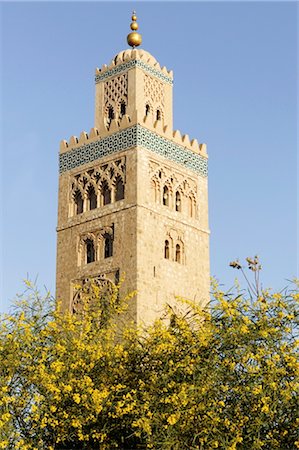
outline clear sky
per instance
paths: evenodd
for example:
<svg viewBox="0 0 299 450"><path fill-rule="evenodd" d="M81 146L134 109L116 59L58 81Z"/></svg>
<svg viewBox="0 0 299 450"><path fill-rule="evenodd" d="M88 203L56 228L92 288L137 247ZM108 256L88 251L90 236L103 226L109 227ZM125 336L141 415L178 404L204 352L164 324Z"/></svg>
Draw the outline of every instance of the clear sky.
<svg viewBox="0 0 299 450"><path fill-rule="evenodd" d="M296 146L297 119L296 100L296 33L298 4L291 2L111 2L9 2L1 4L2 51L1 56L2 120L1 171L2 179L2 279L1 311L6 310L10 301L23 289L22 280L28 275L33 280L38 274L38 284L42 289L45 284L54 294L55 288L56 228L59 142L92 127L94 119L94 68L108 62L120 51L127 48L126 39L129 29L131 10L136 9L143 40L142 48L152 53L161 64L174 71L174 128L207 144L209 156L209 213L211 233L211 272L229 289L237 274L227 266L231 260L259 254L263 265L263 285L281 288L296 274L296 213L297 209L296 186L297 169Z"/></svg>

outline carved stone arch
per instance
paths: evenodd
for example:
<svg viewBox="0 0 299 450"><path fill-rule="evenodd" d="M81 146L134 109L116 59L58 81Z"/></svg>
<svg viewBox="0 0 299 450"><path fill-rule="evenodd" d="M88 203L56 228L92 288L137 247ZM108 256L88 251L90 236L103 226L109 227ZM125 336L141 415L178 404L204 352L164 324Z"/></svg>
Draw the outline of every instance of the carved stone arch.
<svg viewBox="0 0 299 450"><path fill-rule="evenodd" d="M173 258L173 239L170 233L168 232L165 237L164 244L164 258L167 259L172 260Z"/></svg>
<svg viewBox="0 0 299 450"><path fill-rule="evenodd" d="M107 301L115 291L115 284L108 278L104 275L99 275L95 277L89 277L79 280L75 280L72 282L73 286L73 297L71 301L70 309L73 314L85 314L85 306L91 307L95 307L99 313L95 315L99 321L104 325L105 321L105 315L102 313L106 305Z"/></svg>
<svg viewBox="0 0 299 450"><path fill-rule="evenodd" d="M197 218L197 206L196 195L193 190L191 190L188 195L188 213L189 217L193 218Z"/></svg>
<svg viewBox="0 0 299 450"><path fill-rule="evenodd" d="M123 178L121 174L117 174L114 178L112 183L114 195L114 200L116 201L123 200L125 196L125 184Z"/></svg>
<svg viewBox="0 0 299 450"><path fill-rule="evenodd" d="M87 192L90 187L93 187L96 191L98 188L98 186L96 182L94 181L96 180L90 179L86 186L85 187L85 192Z"/></svg>
<svg viewBox="0 0 299 450"><path fill-rule="evenodd" d="M154 175L151 180L151 194L152 202L155 203L161 203L161 186L160 179L155 175Z"/></svg>
<svg viewBox="0 0 299 450"><path fill-rule="evenodd" d="M92 180L90 180L90 181L86 187L85 192L87 204L87 209L89 210L96 209L98 206L98 187L96 183Z"/></svg>
<svg viewBox="0 0 299 450"><path fill-rule="evenodd" d="M106 103L104 113L106 125L107 128L109 128L112 120L116 118L116 106L113 101L108 101L110 102Z"/></svg>
<svg viewBox="0 0 299 450"><path fill-rule="evenodd" d="M154 108L152 102L148 100L146 100L144 107L144 113L145 117L151 117L153 114Z"/></svg>
<svg viewBox="0 0 299 450"><path fill-rule="evenodd" d="M167 180L168 174L166 172L165 168L163 167L159 167L155 172L155 174L163 183L166 178Z"/></svg>
<svg viewBox="0 0 299 450"><path fill-rule="evenodd" d="M104 206L111 203L111 187L110 180L107 180L106 176L105 178L103 177L102 179L99 187L100 191L100 206Z"/></svg>
<svg viewBox="0 0 299 450"><path fill-rule="evenodd" d="M177 230L173 228L169 230L168 229L167 236L168 236L173 240L171 241L175 241L177 240L179 235Z"/></svg>
<svg viewBox="0 0 299 450"><path fill-rule="evenodd" d="M183 199L184 195L182 189L179 188L175 189L174 202L175 203L174 207L175 211L180 212L182 212L183 208Z"/></svg>
<svg viewBox="0 0 299 450"><path fill-rule="evenodd" d="M155 106L155 115L154 120L161 121L163 122L164 120L164 111L161 105L159 104Z"/></svg>
<svg viewBox="0 0 299 450"><path fill-rule="evenodd" d="M181 184L183 190L185 195L189 195L189 193L191 189L191 187L189 181L186 179L184 179Z"/></svg>
<svg viewBox="0 0 299 450"><path fill-rule="evenodd" d="M175 251L174 258L175 262L177 262L181 264L184 264L185 258L185 254L184 243L181 237L180 237L176 240L175 247Z"/></svg>
<svg viewBox="0 0 299 450"><path fill-rule="evenodd" d="M170 177L171 183L172 181L173 188L175 188L180 185L180 180L177 174L175 173L171 173Z"/></svg>
<svg viewBox="0 0 299 450"><path fill-rule="evenodd" d="M98 187L102 177L102 171L100 167L97 167L95 171L94 172L93 179L97 186Z"/></svg>
<svg viewBox="0 0 299 450"><path fill-rule="evenodd" d="M78 265L84 265L96 261L97 255L97 245L95 235L92 233L87 233L85 234L80 236L78 244L78 252L77 250L78 258Z"/></svg>
<svg viewBox="0 0 299 450"><path fill-rule="evenodd" d="M84 191L80 186L76 185L73 190L72 195L72 215L76 215L80 214L84 212L84 200L85 196L84 195Z"/></svg>
<svg viewBox="0 0 299 450"><path fill-rule="evenodd" d="M107 177L109 181L108 181L110 184L115 176L115 173L116 169L115 164L112 163L114 162L110 162L105 172L106 176Z"/></svg>
<svg viewBox="0 0 299 450"><path fill-rule="evenodd" d="M124 183L125 181L125 174L126 168L125 159L123 156L123 158L116 160L113 161L113 165L115 169L115 175L119 175L122 176Z"/></svg>
<svg viewBox="0 0 299 450"><path fill-rule="evenodd" d="M165 179L163 183L165 185L169 188L170 191L173 191L173 184L171 180L171 177L169 177Z"/></svg>
<svg viewBox="0 0 299 450"><path fill-rule="evenodd" d="M185 189L184 191L183 187L181 183L177 184L174 184L174 186L173 190L176 191L180 192L180 193L183 197L185 194Z"/></svg>
<svg viewBox="0 0 299 450"><path fill-rule="evenodd" d="M162 204L165 206L171 207L172 205L172 186L169 180L167 180L163 183L162 196Z"/></svg>
<svg viewBox="0 0 299 450"><path fill-rule="evenodd" d="M174 240L171 231L168 231L166 234L164 242L164 258L172 261L173 259L173 246Z"/></svg>
<svg viewBox="0 0 299 450"><path fill-rule="evenodd" d="M93 168L91 169L86 170L86 174L90 177L88 178L92 180L94 179L94 175L95 169Z"/></svg>
<svg viewBox="0 0 299 450"><path fill-rule="evenodd" d="M122 97L121 97L118 102L117 107L118 117L121 118L127 113L127 103L126 98Z"/></svg>
<svg viewBox="0 0 299 450"><path fill-rule="evenodd" d="M101 229L97 235L98 243L98 254L103 256L100 257L102 258L107 258L111 256L113 256L113 252L114 232L114 225L110 226L108 226Z"/></svg>
<svg viewBox="0 0 299 450"><path fill-rule="evenodd" d="M89 181L89 176L84 172L82 173L77 178L78 187L79 185L84 192L86 186Z"/></svg>

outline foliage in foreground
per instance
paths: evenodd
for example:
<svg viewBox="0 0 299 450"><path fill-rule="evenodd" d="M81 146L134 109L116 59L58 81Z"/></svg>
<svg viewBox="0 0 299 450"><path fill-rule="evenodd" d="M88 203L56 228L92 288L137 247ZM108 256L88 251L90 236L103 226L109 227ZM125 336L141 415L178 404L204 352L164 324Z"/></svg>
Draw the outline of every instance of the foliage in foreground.
<svg viewBox="0 0 299 450"><path fill-rule="evenodd" d="M214 282L212 303L205 312L197 304L191 304L180 313L168 308L164 318L155 322L146 332L131 325L120 327L124 306L118 299L116 287L107 300L97 291L92 294L101 301L86 302L81 315L62 314L55 306L49 295L43 298L33 288L27 300L23 300L13 314L2 318L0 330L0 448L30 450L142 448L183 450L204 449L246 450L250 449L289 450L299 448L298 425L298 306L299 293L298 286L278 293L260 289L257 278L259 271L258 261L249 259L248 263L256 278L256 283L249 285L249 290L242 292L237 289L225 294ZM238 262L234 262L232 267L241 268Z"/></svg>

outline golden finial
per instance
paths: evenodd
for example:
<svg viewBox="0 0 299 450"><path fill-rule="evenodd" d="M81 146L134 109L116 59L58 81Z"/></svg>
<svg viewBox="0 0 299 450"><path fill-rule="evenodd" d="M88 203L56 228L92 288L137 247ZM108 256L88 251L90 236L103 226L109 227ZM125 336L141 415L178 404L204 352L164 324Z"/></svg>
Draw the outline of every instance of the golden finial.
<svg viewBox="0 0 299 450"><path fill-rule="evenodd" d="M137 12L133 11L131 19L132 19L132 22L130 26L131 30L133 30L132 32L128 34L127 39L128 44L132 47L134 48L138 46L142 43L142 36L135 30L138 30L137 18L136 13Z"/></svg>

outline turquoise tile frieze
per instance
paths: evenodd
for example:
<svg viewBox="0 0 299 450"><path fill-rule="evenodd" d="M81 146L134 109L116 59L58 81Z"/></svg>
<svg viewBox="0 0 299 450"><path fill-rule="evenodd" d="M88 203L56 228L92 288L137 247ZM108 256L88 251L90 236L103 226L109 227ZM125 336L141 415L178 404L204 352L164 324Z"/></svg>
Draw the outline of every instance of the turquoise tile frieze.
<svg viewBox="0 0 299 450"><path fill-rule="evenodd" d="M139 67L148 73L171 85L173 84L172 78L164 74L160 71L154 68L140 60L132 60L106 71L102 74L97 74L95 77L95 82L97 83L104 80L108 78L122 73L134 67Z"/></svg>
<svg viewBox="0 0 299 450"><path fill-rule="evenodd" d="M64 153L60 154L59 159L59 171L62 173L101 158L136 146L141 147L156 153L189 169L204 177L207 177L207 160L202 156L187 149L183 146L175 143L170 140L159 135L139 125L135 125L131 127L113 134L93 142L88 143Z"/></svg>

